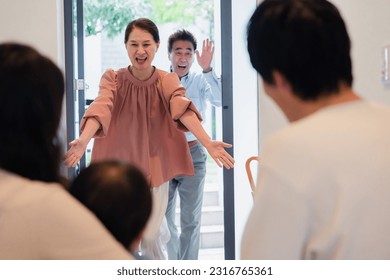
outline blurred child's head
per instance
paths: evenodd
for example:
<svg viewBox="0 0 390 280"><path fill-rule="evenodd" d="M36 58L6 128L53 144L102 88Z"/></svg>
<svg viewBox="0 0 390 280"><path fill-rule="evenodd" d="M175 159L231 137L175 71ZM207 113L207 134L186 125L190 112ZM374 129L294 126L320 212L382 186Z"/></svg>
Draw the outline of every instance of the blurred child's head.
<svg viewBox="0 0 390 280"><path fill-rule="evenodd" d="M119 242L123 244L128 250L133 251L137 248L143 230L151 213L152 205L152 199L149 186L143 174L135 167L129 164L118 161L101 161L103 162L93 163L88 167L82 170L70 187L70 193L94 213Z"/></svg>

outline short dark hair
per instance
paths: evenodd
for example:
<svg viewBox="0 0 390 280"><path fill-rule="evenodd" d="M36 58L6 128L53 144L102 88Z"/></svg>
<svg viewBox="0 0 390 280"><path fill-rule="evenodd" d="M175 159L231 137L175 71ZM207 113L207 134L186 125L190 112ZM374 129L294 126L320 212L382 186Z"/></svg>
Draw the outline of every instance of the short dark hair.
<svg viewBox="0 0 390 280"><path fill-rule="evenodd" d="M277 70L289 81L295 94L303 100L315 100L322 96L339 90L340 83L351 87L353 79L350 52L350 41L345 24L337 8L326 0L265 0L257 8L250 19L247 30L247 45L252 65L259 73L265 82L273 85L272 71Z"/></svg>
<svg viewBox="0 0 390 280"><path fill-rule="evenodd" d="M194 51L195 50L197 49L197 43L196 39L192 33L184 29L180 30L179 30L172 34L170 36L168 40L168 53L171 53L172 51L173 44L177 41L188 41L192 43Z"/></svg>
<svg viewBox="0 0 390 280"><path fill-rule="evenodd" d="M145 18L139 18L130 22L127 26L125 32L124 43L126 44L128 40L130 34L133 30L133 29L137 27L138 28L146 31L151 34L155 42L158 43L160 42L159 31L155 23L149 19Z"/></svg>
<svg viewBox="0 0 390 280"><path fill-rule="evenodd" d="M48 182L62 182L59 170L61 161L61 144L57 136L61 114L64 91L64 78L60 69L48 58L42 55L32 47L17 43L10 42L0 44L0 121L1 125L0 140L0 168L4 169L30 179Z"/></svg>
<svg viewBox="0 0 390 280"><path fill-rule="evenodd" d="M105 226L113 235L125 248L129 249L133 241L140 235L146 224L151 213L152 207L152 199L149 185L145 177L138 168L130 164L114 160L91 163L91 165L81 171L80 173L69 186L70 193L95 214Z"/></svg>

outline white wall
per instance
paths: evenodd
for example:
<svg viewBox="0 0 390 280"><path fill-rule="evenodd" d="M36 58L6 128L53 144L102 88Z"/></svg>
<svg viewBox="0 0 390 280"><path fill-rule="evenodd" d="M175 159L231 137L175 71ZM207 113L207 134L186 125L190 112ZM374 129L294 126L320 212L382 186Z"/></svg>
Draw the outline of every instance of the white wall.
<svg viewBox="0 0 390 280"><path fill-rule="evenodd" d="M241 238L247 216L252 206L252 200L251 191L245 168L245 162L248 157L258 154L258 122L257 75L251 66L247 50L246 37L246 28L248 21L256 6L256 0L232 0L232 20L233 62L233 98L234 152L235 164L234 173L235 195L235 210L236 258L239 257ZM230 207L226 204L225 207Z"/></svg>
<svg viewBox="0 0 390 280"><path fill-rule="evenodd" d="M36 0L32 1L20 0L14 0L10 1L2 0L0 3L0 42L11 41L15 41L31 45L50 58L62 65L63 50L62 29L63 24L62 11L62 1L56 0Z"/></svg>
<svg viewBox="0 0 390 280"><path fill-rule="evenodd" d="M1 0L0 5L0 43L11 41L30 45L35 48L40 52L53 60L64 72L64 50L63 27L63 0L35 0L31 1L21 0ZM59 136L65 144L66 137L65 108L65 101L62 112L63 116L60 126ZM62 169L63 174L67 174L64 165ZM64 150L67 148L64 145Z"/></svg>
<svg viewBox="0 0 390 280"><path fill-rule="evenodd" d="M386 45L390 45L390 0L384 0L359 1L353 0L333 0L332 2L340 11L346 22L352 43L352 57L354 80L355 78L354 86L355 90L361 95L366 98L385 103L390 104L390 90L385 88L381 81L381 48Z"/></svg>

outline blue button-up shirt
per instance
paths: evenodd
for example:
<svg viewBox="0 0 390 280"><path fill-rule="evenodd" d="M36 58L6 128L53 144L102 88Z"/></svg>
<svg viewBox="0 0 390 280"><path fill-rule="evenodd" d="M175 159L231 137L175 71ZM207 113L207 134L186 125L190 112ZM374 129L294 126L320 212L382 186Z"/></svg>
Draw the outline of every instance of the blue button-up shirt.
<svg viewBox="0 0 390 280"><path fill-rule="evenodd" d="M203 122L205 119L205 114L207 107L207 101L211 103L214 106L220 107L222 103L221 82L219 78L215 74L214 70L207 73L203 73L189 72L189 74L181 78L181 83L186 89L186 96L191 99L203 117ZM188 142L191 141L196 140L196 137L190 132L186 132L186 137Z"/></svg>

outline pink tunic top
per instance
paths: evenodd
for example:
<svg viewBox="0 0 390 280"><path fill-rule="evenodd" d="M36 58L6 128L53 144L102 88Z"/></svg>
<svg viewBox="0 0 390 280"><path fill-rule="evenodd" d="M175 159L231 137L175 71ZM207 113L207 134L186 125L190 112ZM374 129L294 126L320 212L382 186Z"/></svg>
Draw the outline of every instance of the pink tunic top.
<svg viewBox="0 0 390 280"><path fill-rule="evenodd" d="M93 117L101 124L101 128L96 132L92 156L92 161L114 159L128 161L140 168L144 173L152 187L158 186L177 176L184 175L194 176L193 166L189 149L184 133L187 129L178 119L188 110L195 112L201 121L201 116L194 105L185 95L185 90L175 73L170 73L156 68L152 76L147 81L141 81L135 78L125 67L117 71L107 70L103 75L100 82L99 95L89 107L81 122L81 131L84 128L87 118Z"/></svg>

